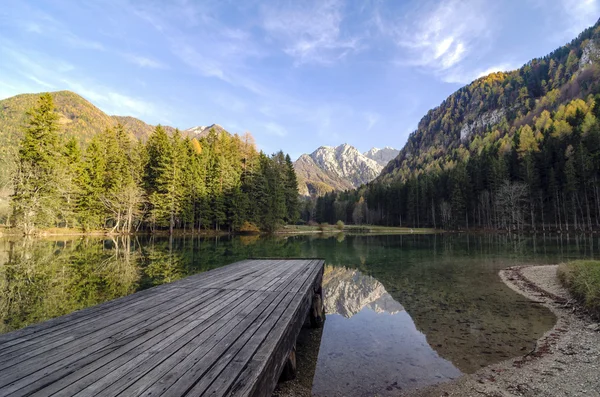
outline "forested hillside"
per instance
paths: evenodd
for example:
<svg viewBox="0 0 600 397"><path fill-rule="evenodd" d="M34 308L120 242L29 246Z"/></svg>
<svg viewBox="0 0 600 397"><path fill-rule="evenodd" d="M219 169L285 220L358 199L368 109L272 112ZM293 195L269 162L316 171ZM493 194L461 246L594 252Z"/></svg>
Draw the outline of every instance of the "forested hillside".
<svg viewBox="0 0 600 397"><path fill-rule="evenodd" d="M315 216L317 221L368 223L422 227L467 228L536 229L587 230L600 227L600 66L600 28L596 25L585 31L576 39L545 57L532 60L516 71L490 74L457 91L424 117L397 158L389 163L376 181L355 191L328 195L318 201Z"/></svg>
<svg viewBox="0 0 600 397"><path fill-rule="evenodd" d="M85 145L90 141L92 137L120 123L125 127L125 131L136 139L147 140L155 127L133 117L109 116L84 98L70 91L58 91L51 93L55 107L55 112L58 117L57 121L60 126L60 133L68 137L74 136L80 144ZM20 142L24 135L24 127L28 121L27 111L36 105L40 94L20 94L0 101L0 220L6 217L8 210L8 198L12 191L12 177L15 172L16 159ZM171 127L164 127L170 134L176 129Z"/></svg>
<svg viewBox="0 0 600 397"><path fill-rule="evenodd" d="M11 177L13 192L10 203L10 224L31 235L41 228L60 227L80 227L85 230L109 230L122 233L141 230L215 230L269 231L286 222L295 222L298 216L298 198L297 183L291 160L281 152L270 156L257 152L251 135L232 135L223 130L211 129L199 139L184 136L176 129L171 135L161 126L155 127L146 140L138 139L122 124L110 125L100 132L90 133L89 141L84 145L75 135L65 135L60 113L55 112L53 97L49 94L43 94L36 105L24 118L24 135L17 148L15 174Z"/></svg>

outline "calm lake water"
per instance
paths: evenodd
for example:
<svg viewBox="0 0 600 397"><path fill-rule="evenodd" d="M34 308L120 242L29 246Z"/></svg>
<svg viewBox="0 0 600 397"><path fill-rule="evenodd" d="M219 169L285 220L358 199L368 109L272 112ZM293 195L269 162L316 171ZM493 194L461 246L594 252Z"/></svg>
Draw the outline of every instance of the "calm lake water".
<svg viewBox="0 0 600 397"><path fill-rule="evenodd" d="M238 237L169 239L156 237L108 238L80 238L57 240L20 240L0 239L0 334L163 283L250 257L322 257L327 261L324 281L327 318L324 328L313 383L313 393L317 396L397 395L398 391L416 388L448 380L486 365L529 352L539 337L554 324L554 316L547 310L527 300L504 285L497 275L498 270L509 266L530 263L555 263L576 258L600 257L600 237L540 235L535 237L487 235L454 235L340 235L332 237L298 236L276 238Z"/></svg>

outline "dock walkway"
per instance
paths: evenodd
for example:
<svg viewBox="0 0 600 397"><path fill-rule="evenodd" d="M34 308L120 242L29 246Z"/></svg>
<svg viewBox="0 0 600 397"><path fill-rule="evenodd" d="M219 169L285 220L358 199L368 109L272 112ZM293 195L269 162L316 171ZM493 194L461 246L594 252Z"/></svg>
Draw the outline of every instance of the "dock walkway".
<svg viewBox="0 0 600 397"><path fill-rule="evenodd" d="M0 396L270 396L295 346L296 339L308 315L315 310L312 305L320 305L323 260L246 260L149 289L0 336Z"/></svg>

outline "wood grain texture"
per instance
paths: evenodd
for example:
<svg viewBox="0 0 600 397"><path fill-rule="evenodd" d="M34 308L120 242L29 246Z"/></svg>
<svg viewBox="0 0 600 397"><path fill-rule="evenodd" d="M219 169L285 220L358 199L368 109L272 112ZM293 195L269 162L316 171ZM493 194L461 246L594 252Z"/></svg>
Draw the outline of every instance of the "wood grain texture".
<svg viewBox="0 0 600 397"><path fill-rule="evenodd" d="M315 259L258 259L243 261L149 289L0 336L0 396L270 396L293 349L299 332L311 308L313 296L320 290L324 261Z"/></svg>

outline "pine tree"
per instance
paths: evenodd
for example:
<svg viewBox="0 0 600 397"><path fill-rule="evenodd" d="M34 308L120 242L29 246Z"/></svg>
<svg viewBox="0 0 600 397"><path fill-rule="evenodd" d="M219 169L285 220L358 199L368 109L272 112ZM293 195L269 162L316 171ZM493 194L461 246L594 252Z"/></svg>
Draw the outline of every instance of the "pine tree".
<svg viewBox="0 0 600 397"><path fill-rule="evenodd" d="M82 153L79 143L75 137L71 137L68 141L64 149L62 158L63 162L62 167L64 171L61 174L61 182L58 187L61 197L60 212L60 216L66 227L73 226L77 223L77 217L76 215L78 198L80 193L77 181L82 171Z"/></svg>
<svg viewBox="0 0 600 397"><path fill-rule="evenodd" d="M60 182L60 171L61 151L58 132L58 117L54 110L54 104L51 95L47 93L41 95L36 107L28 111L29 121L18 153L18 168L14 180L14 192L11 199L14 226L21 228L28 235L33 233L36 227L41 227L55 225L57 220L56 215L61 204L60 195L57 187Z"/></svg>
<svg viewBox="0 0 600 397"><path fill-rule="evenodd" d="M104 191L100 198L111 219L112 231L128 232L132 229L134 220L139 214L141 205L143 201L143 191L141 187L141 156L135 148L131 137L127 134L122 125L118 124L115 128L107 131L105 138L106 146L105 150L107 164L104 179Z"/></svg>
<svg viewBox="0 0 600 397"><path fill-rule="evenodd" d="M179 131L174 132L173 138L169 138L165 130L159 124L149 139L147 146L148 154L148 163L146 164L145 183L151 207L151 223L161 227L168 226L171 235L175 226L175 222L181 206L182 184L181 166L176 152L181 146L181 139Z"/></svg>
<svg viewBox="0 0 600 397"><path fill-rule="evenodd" d="M285 204L287 212L285 221L290 224L293 224L297 222L299 218L299 202L298 183L296 174L290 156L286 154L285 159Z"/></svg>
<svg viewBox="0 0 600 397"><path fill-rule="evenodd" d="M102 197L105 191L105 181L107 162L106 157L106 153L103 141L99 136L95 136L88 146L85 152L80 174L76 181L78 187L77 212L79 222L85 230L92 230L97 228L104 227L106 218L105 209L102 203Z"/></svg>

